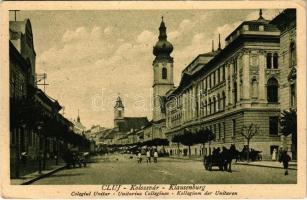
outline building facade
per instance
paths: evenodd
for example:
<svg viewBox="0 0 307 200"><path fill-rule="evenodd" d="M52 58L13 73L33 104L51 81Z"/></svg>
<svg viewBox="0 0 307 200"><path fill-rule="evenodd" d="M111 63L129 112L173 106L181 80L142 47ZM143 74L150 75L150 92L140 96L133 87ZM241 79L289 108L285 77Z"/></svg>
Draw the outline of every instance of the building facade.
<svg viewBox="0 0 307 200"><path fill-rule="evenodd" d="M296 9L286 9L280 14L271 21L270 23L275 25L281 30L280 39L279 64L282 69L280 73L281 78L280 89L280 96L282 100L280 106L282 111L286 110L288 111L291 109L296 110L297 106L297 96L296 89L297 91L296 78L297 59L296 52ZM286 137L282 136L282 142L281 146L290 150L294 153L291 157L296 158L296 144L292 144L292 135Z"/></svg>
<svg viewBox="0 0 307 200"><path fill-rule="evenodd" d="M193 132L201 129L208 128L216 135L215 140L211 142L211 146L205 148L201 145L192 146L192 154L199 155L207 154L211 152L211 148L224 146L228 147L233 143L240 151L246 144L246 139L240 134L243 126L247 126L252 123L259 126L259 131L252 139L250 145L251 148L261 151L264 158L269 158L274 148L280 148L279 122L280 108L283 100L281 94L280 86L282 82L281 66L279 62L280 46L280 31L277 26L262 17L262 12L260 9L259 18L255 20L242 22L225 40L226 46L222 49L205 54L199 55L183 72L179 86L167 96L166 104L166 136L171 141L174 135L182 133L185 129L189 129ZM174 144L169 147L169 152L175 152L178 146ZM182 147L182 153L185 147Z"/></svg>
<svg viewBox="0 0 307 200"><path fill-rule="evenodd" d="M73 127L71 122L62 116L59 112L63 107L57 101L49 96L43 91L37 87L35 64L36 55L33 40L31 21L27 19L23 21L9 21L9 52L10 110L10 176L13 178L18 178L30 168L34 167L41 170L46 168L47 160L54 160L56 165L60 156L64 149L70 144L78 145L81 143L85 144L85 141L71 131Z"/></svg>

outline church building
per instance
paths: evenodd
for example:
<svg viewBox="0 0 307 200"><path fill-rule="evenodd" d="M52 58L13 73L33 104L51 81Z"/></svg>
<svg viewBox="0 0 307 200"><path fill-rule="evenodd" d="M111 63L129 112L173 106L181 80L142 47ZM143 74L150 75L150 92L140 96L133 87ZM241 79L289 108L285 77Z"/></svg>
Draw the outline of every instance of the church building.
<svg viewBox="0 0 307 200"><path fill-rule="evenodd" d="M125 109L124 105L120 96L118 96L115 103L114 108L114 128L104 130L105 134L102 135L100 139L103 144L108 144L106 145L115 144L126 144L123 139L127 137L129 133L143 128L149 124L147 117L125 117Z"/></svg>
<svg viewBox="0 0 307 200"><path fill-rule="evenodd" d="M165 103L167 94L174 89L173 72L173 58L170 54L172 53L173 49L173 45L167 40L167 36L165 23L162 16L162 20L160 24L158 40L153 48L153 53L155 57L152 64L153 70L153 86L152 118L151 125L146 127L144 130L144 141L151 140L157 138L165 138L166 120L166 114Z"/></svg>

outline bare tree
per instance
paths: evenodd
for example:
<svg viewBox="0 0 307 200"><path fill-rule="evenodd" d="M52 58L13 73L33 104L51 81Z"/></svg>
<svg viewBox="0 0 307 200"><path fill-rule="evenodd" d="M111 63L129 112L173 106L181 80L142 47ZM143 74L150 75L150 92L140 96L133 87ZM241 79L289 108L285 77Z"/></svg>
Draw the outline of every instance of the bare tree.
<svg viewBox="0 0 307 200"><path fill-rule="evenodd" d="M247 163L249 160L249 148L250 142L253 137L258 134L259 128L259 126L255 124L252 123L248 126L243 126L240 133L247 141Z"/></svg>

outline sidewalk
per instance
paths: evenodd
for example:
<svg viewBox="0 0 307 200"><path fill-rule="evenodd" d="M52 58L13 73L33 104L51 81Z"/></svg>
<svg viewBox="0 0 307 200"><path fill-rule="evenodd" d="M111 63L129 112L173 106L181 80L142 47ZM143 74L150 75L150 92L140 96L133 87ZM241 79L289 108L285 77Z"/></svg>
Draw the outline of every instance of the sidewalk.
<svg viewBox="0 0 307 200"><path fill-rule="evenodd" d="M260 161L244 162L235 162L234 159L232 163L235 165L241 165L256 166L261 167L278 168L283 169L283 164L277 161L273 161L265 160ZM176 156L171 156L168 158L177 159L188 160L203 161L203 157L199 157L191 156L193 157L183 156L178 157ZM297 170L297 162L293 161L289 162L289 170Z"/></svg>
<svg viewBox="0 0 307 200"><path fill-rule="evenodd" d="M270 161L262 160L264 161L259 161L247 162L249 163L245 162L238 162L233 164L242 165L247 165L251 166L266 167L275 168L279 168L283 169L283 167L282 163L281 163L277 161ZM294 161L290 162L289 163L289 168L287 169L292 170L297 170L297 162L292 162Z"/></svg>
<svg viewBox="0 0 307 200"><path fill-rule="evenodd" d="M11 179L11 184L14 185L27 185L32 183L40 179L50 175L60 170L65 168L65 164L61 162L57 165L48 166L48 167L45 171L44 169L40 175L38 172L38 171L30 173L21 177L18 179Z"/></svg>

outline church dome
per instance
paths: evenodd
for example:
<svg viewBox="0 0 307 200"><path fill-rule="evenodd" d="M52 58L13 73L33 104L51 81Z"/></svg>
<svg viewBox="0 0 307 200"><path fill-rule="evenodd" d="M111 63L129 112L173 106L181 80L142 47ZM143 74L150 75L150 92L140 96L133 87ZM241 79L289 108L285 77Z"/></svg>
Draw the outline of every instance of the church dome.
<svg viewBox="0 0 307 200"><path fill-rule="evenodd" d="M161 40L159 40L154 47L153 52L153 53L155 56L162 55L169 55L173 50L173 45L169 42L166 40L159 41Z"/></svg>
<svg viewBox="0 0 307 200"><path fill-rule="evenodd" d="M157 57L169 57L173 50L173 45L168 41L167 40L166 27L162 16L162 20L159 29L159 39L153 48L153 54Z"/></svg>

